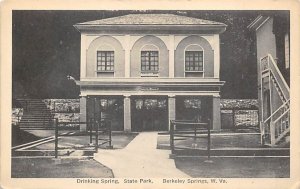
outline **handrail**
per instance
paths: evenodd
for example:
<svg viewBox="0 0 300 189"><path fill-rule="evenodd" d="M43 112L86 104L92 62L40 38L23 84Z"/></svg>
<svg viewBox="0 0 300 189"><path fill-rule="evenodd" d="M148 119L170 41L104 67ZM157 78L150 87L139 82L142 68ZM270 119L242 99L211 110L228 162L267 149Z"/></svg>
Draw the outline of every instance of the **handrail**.
<svg viewBox="0 0 300 189"><path fill-rule="evenodd" d="M276 113L290 102L290 99L288 99L285 103L281 105L278 109L269 116L263 123L265 123L271 119L271 117L273 117Z"/></svg>
<svg viewBox="0 0 300 189"><path fill-rule="evenodd" d="M277 122L285 115L291 110L289 109L288 109L278 117L273 123L276 123Z"/></svg>
<svg viewBox="0 0 300 189"><path fill-rule="evenodd" d="M267 54L268 55L260 59L260 67L262 71L260 76L263 77L264 72L268 73L269 77L269 86L271 83L276 86L276 89L279 95L282 102L282 106L281 104L269 117L264 120L262 120L261 124L262 138L265 134L265 129L269 130L270 134L269 138L267 138L268 142L268 144L273 145L274 145L284 137L284 135L277 136L275 132L283 133L282 129L286 131L287 131L287 127L282 128L283 121L279 122L281 120L285 119L285 116L289 116L290 108L290 89L286 82L275 61L272 56L273 55ZM263 80L261 77L261 85L263 85ZM280 128L278 131L278 124L281 124ZM287 121L289 122L289 117L287 117ZM263 92L263 89L260 91ZM264 141L263 138L262 141Z"/></svg>
<svg viewBox="0 0 300 189"><path fill-rule="evenodd" d="M288 91L289 93L289 88L285 80L278 67L275 63L275 61L272 56L273 55L269 54L268 55L271 60L272 64L273 64L275 69L277 72L278 73L280 73L279 76L282 81L285 81L283 83L285 87Z"/></svg>

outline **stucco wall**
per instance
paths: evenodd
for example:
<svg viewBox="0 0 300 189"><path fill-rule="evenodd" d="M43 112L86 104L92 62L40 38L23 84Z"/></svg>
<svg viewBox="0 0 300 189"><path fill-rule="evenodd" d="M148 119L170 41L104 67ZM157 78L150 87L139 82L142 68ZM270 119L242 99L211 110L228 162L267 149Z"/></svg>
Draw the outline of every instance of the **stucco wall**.
<svg viewBox="0 0 300 189"><path fill-rule="evenodd" d="M273 33L273 18L271 18L265 22L256 32L256 36L257 54L257 64L258 82L258 86L262 85L261 84L260 69L260 59L264 57L268 54L270 54L274 57L272 58L276 58L276 43L275 36ZM258 100L260 104L262 102L261 97L261 89L259 86L258 91ZM261 106L259 108L260 111L258 112L262 113ZM267 85L264 86L268 87Z"/></svg>
<svg viewBox="0 0 300 189"><path fill-rule="evenodd" d="M175 51L175 77L184 77L185 54L185 50L188 46L192 44L194 45L198 45L203 48L204 62L204 77L213 77L214 75L214 52L211 46L207 40L199 36L189 36L182 40L178 45Z"/></svg>
<svg viewBox="0 0 300 189"><path fill-rule="evenodd" d="M268 54L270 54L274 57L272 58L276 58L276 43L275 36L273 33L273 18L270 18L270 19L266 21L267 22L256 31L256 35L257 39L256 38L257 46L257 56L258 62L260 62L260 58L264 57Z"/></svg>
<svg viewBox="0 0 300 189"><path fill-rule="evenodd" d="M92 41L88 48L86 57L87 55L86 65L87 63L86 70L86 76L89 77L96 77L97 75L101 77L124 77L125 75L125 68L124 64L125 58L125 53L120 42L116 39L110 36L100 36ZM114 73L115 74L111 73L98 72L98 74L96 74L97 61L97 50L110 51L114 51Z"/></svg>
<svg viewBox="0 0 300 189"><path fill-rule="evenodd" d="M162 40L157 37L153 36L145 36L136 41L132 48L130 62L131 60L130 69L131 77L140 77L141 75L141 52L142 48L146 45L152 45L157 47L159 51L159 74L158 72L159 77L168 77L169 75L169 63L168 50L165 44Z"/></svg>

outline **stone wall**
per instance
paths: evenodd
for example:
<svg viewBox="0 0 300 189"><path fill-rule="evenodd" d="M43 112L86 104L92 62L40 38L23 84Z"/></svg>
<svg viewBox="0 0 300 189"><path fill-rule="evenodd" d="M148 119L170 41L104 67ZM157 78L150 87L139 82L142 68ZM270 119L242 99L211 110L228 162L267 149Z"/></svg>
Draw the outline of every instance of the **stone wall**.
<svg viewBox="0 0 300 189"><path fill-rule="evenodd" d="M227 108L244 109L242 108L248 109L252 108L254 109L258 109L258 100L256 99L221 99L220 105L222 110L222 108Z"/></svg>
<svg viewBox="0 0 300 189"><path fill-rule="evenodd" d="M21 118L23 114L23 109L21 108L12 108L12 125L16 125Z"/></svg>
<svg viewBox="0 0 300 189"><path fill-rule="evenodd" d="M236 110L234 118L235 118L235 126L258 126L258 111L257 113L258 105L258 101L255 99L221 99L220 105L223 124L222 122L222 128L232 128L233 123L228 122L228 119L231 119L232 115L232 110L222 110L223 108L230 109L254 109L252 110ZM54 115L55 118L58 118L59 122L63 123L64 122L79 122L80 112L80 106L79 99L43 99L44 102ZM23 108L12 108L12 124L16 124L18 120L18 115L20 120L23 114ZM74 127L74 124L62 124L67 127ZM225 127L224 124L228 124ZM76 126L80 124L76 124Z"/></svg>

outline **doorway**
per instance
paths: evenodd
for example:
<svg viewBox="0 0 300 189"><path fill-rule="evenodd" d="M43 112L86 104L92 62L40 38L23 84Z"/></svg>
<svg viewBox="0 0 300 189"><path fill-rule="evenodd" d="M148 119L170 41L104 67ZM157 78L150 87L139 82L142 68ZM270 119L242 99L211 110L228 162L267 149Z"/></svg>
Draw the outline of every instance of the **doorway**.
<svg viewBox="0 0 300 189"><path fill-rule="evenodd" d="M147 131L164 131L168 130L168 104L167 97L157 96L137 96L132 98L131 104L132 116L132 131L138 131L136 132Z"/></svg>

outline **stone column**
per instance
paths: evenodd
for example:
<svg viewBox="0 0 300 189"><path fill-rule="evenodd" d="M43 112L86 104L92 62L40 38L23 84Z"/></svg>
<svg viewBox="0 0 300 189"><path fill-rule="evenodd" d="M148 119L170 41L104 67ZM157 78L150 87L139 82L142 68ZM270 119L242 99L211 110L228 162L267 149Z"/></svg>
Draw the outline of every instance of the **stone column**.
<svg viewBox="0 0 300 189"><path fill-rule="evenodd" d="M87 116L86 118L87 114L87 100L86 96L81 96L80 99L80 122L86 122ZM80 131L86 131L87 126L86 123L82 123L84 124L80 124Z"/></svg>
<svg viewBox="0 0 300 189"><path fill-rule="evenodd" d="M169 126L169 131L170 129L170 120L175 120L176 118L176 102L175 95L169 95L168 98L168 110L169 124L168 122Z"/></svg>
<svg viewBox="0 0 300 189"><path fill-rule="evenodd" d="M124 131L130 132L131 130L131 101L130 96L124 96L124 105L123 103L124 109Z"/></svg>
<svg viewBox="0 0 300 189"><path fill-rule="evenodd" d="M213 118L212 122L213 126L213 130L221 130L221 118L220 101L220 96L213 96L213 103L212 101L213 109L212 107L213 113Z"/></svg>

